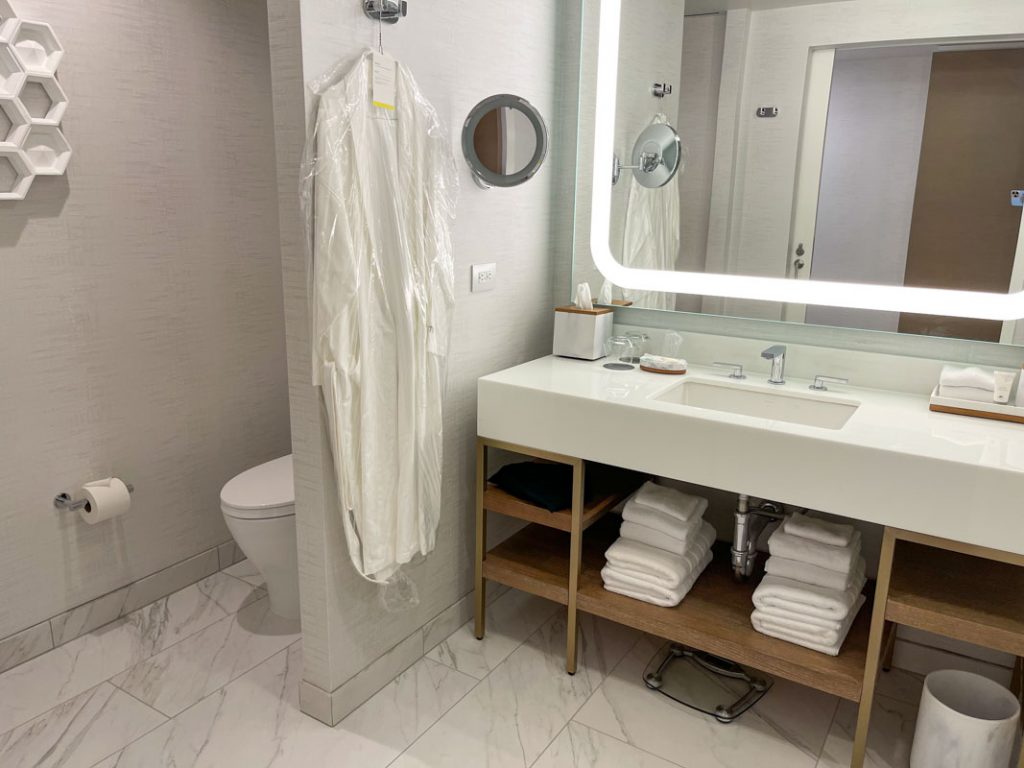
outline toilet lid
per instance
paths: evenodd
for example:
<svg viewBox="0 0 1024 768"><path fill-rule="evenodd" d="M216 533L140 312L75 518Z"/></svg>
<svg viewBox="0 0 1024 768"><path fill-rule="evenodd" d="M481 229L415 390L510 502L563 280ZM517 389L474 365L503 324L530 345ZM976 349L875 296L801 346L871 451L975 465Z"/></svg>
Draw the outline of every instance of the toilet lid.
<svg viewBox="0 0 1024 768"><path fill-rule="evenodd" d="M220 495L222 507L241 511L278 510L283 507L294 506L295 499L292 456L288 455L252 468L238 475L225 484Z"/></svg>

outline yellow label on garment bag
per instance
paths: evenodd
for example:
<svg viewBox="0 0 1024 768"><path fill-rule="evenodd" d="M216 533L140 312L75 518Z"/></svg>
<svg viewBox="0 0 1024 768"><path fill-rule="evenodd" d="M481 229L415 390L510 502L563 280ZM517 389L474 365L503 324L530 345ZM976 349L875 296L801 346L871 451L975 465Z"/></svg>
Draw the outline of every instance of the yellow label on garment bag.
<svg viewBox="0 0 1024 768"><path fill-rule="evenodd" d="M378 107L389 110L395 110L397 86L397 63L395 59L383 53L373 51L372 58L372 76L371 99L372 105Z"/></svg>

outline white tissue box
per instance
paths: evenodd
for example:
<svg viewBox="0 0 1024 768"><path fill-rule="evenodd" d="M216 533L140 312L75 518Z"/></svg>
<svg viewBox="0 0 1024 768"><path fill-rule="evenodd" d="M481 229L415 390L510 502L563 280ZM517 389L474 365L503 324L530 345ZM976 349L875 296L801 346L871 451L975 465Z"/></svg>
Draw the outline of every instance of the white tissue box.
<svg viewBox="0 0 1024 768"><path fill-rule="evenodd" d="M614 315L612 309L605 307L586 310L573 306L565 306L555 308L555 317L553 355L590 360L595 360L605 356L604 343L612 335Z"/></svg>

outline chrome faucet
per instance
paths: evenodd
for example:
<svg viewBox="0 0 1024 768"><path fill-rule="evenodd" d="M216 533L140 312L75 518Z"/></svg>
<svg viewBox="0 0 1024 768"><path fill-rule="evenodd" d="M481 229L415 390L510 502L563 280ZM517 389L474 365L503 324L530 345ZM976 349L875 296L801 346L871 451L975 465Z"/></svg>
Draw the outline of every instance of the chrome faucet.
<svg viewBox="0 0 1024 768"><path fill-rule="evenodd" d="M761 354L762 358L771 361L771 372L768 381L769 384L780 385L785 384L784 374L785 372L785 357L787 349L785 345L774 345L764 350Z"/></svg>

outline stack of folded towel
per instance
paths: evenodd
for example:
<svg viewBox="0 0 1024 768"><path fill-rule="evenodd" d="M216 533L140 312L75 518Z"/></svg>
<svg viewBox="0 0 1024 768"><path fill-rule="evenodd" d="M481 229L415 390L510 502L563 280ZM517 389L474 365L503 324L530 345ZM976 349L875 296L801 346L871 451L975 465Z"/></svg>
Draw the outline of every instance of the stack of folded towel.
<svg viewBox="0 0 1024 768"><path fill-rule="evenodd" d="M605 589L660 606L669 607L677 605L686 595L712 559L711 547L717 537L714 528L702 519L708 504L707 500L648 482L625 504L619 538L606 552L607 565L601 571Z"/></svg>
<svg viewBox="0 0 1024 768"><path fill-rule="evenodd" d="M995 377L993 372L976 367L961 368L953 366L944 366L940 375L938 394L943 397L948 397L980 402L993 402L995 387Z"/></svg>
<svg viewBox="0 0 1024 768"><path fill-rule="evenodd" d="M765 565L766 574L753 596L754 609L751 619L753 627L761 633L834 656L838 653L865 598L861 593L866 582L865 563L861 553L861 534L851 526L832 523L800 514L794 514L785 520L768 541L770 556Z"/></svg>

